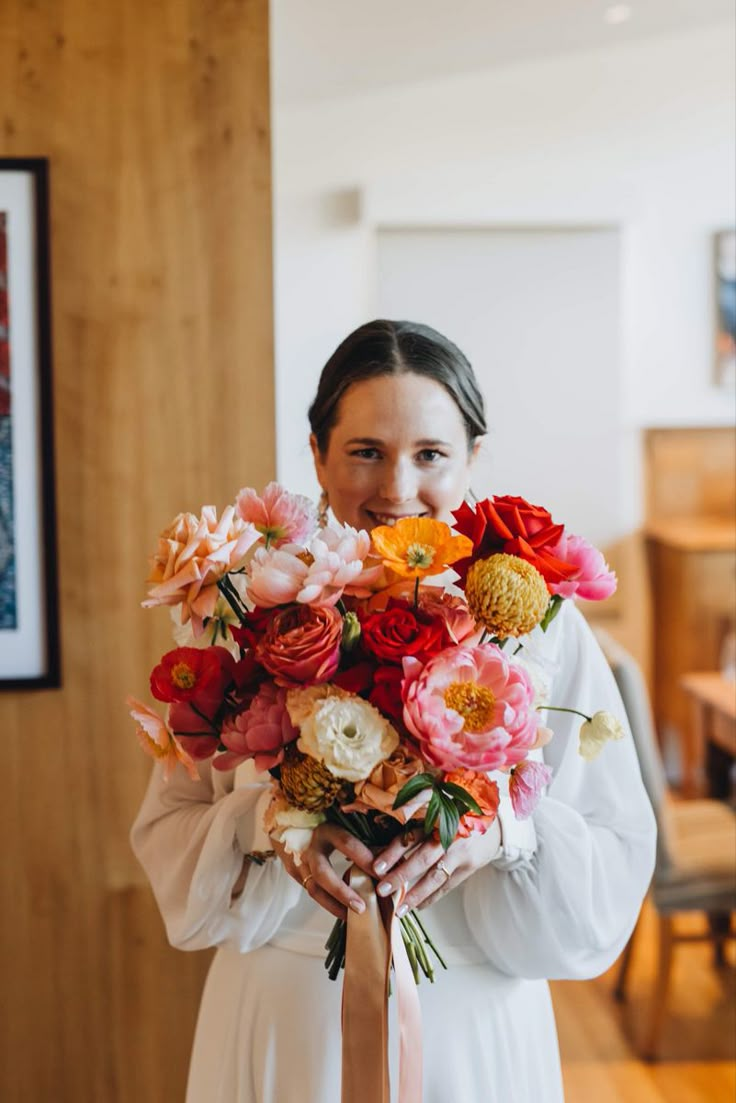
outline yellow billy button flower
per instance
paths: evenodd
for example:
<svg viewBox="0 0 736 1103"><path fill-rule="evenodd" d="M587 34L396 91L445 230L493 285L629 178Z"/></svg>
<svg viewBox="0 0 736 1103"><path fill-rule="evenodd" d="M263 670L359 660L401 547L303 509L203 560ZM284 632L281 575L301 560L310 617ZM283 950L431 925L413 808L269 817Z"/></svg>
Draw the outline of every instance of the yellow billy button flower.
<svg viewBox="0 0 736 1103"><path fill-rule="evenodd" d="M407 517L399 520L392 526L378 526L372 530L371 537L376 554L383 560L384 566L404 578L418 579L441 573L454 562L467 557L472 553L472 542L468 537L453 533L449 526L443 522L428 517Z"/></svg>
<svg viewBox="0 0 736 1103"><path fill-rule="evenodd" d="M546 583L535 567L519 557L503 553L499 553L477 561L468 570L465 588L467 604L474 619L499 638L517 637L528 633L542 621L550 599Z"/></svg>
<svg viewBox="0 0 736 1103"><path fill-rule="evenodd" d="M464 719L464 730L474 733L479 733L487 730L491 724L496 703L496 699L491 690L472 681L451 683L445 691L444 696L444 701L447 708L454 710Z"/></svg>

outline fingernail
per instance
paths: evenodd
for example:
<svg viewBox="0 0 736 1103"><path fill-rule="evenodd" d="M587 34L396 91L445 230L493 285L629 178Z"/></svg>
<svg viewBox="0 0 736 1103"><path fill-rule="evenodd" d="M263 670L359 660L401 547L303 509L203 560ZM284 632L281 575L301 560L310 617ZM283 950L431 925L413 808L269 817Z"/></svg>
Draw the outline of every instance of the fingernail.
<svg viewBox="0 0 736 1103"><path fill-rule="evenodd" d="M406 914L408 910L408 906L406 904L402 904L397 911L396 914L398 918L402 918Z"/></svg>
<svg viewBox="0 0 736 1103"><path fill-rule="evenodd" d="M349 905L352 910L358 914L362 914L365 909L365 904L363 900L359 899L350 899Z"/></svg>
<svg viewBox="0 0 736 1103"><path fill-rule="evenodd" d="M374 870L378 875L382 875L386 871L387 867L387 863L384 861L379 861L374 864Z"/></svg>
<svg viewBox="0 0 736 1103"><path fill-rule="evenodd" d="M393 890L392 886L388 881L378 885L377 892L379 896L384 897L390 895Z"/></svg>

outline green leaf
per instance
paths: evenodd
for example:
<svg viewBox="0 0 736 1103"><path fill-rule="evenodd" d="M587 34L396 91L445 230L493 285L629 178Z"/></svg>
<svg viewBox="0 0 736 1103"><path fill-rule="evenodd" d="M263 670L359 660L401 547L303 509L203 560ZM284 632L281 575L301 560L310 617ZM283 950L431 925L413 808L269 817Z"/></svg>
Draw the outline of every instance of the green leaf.
<svg viewBox="0 0 736 1103"><path fill-rule="evenodd" d="M439 815L442 807L440 796L436 790L433 792L429 802L425 816L424 825L425 832L428 836L432 831Z"/></svg>
<svg viewBox="0 0 736 1103"><path fill-rule="evenodd" d="M471 811L477 815L481 815L482 811L476 800L472 796L469 792L462 787L452 782L444 781L440 783L440 788L443 793L447 793L457 804L461 805L464 810Z"/></svg>
<svg viewBox="0 0 736 1103"><path fill-rule="evenodd" d="M546 632L547 629L559 612L564 599L558 594L554 594L551 598L544 616L540 624L541 629Z"/></svg>
<svg viewBox="0 0 736 1103"><path fill-rule="evenodd" d="M434 776L428 773L423 773L411 778L401 789L397 795L393 804L393 809L398 809L427 788L434 788L435 782Z"/></svg>
<svg viewBox="0 0 736 1103"><path fill-rule="evenodd" d="M447 850L454 840L458 829L460 817L458 810L451 799L449 800L441 800L439 816L439 827L440 841L444 849Z"/></svg>

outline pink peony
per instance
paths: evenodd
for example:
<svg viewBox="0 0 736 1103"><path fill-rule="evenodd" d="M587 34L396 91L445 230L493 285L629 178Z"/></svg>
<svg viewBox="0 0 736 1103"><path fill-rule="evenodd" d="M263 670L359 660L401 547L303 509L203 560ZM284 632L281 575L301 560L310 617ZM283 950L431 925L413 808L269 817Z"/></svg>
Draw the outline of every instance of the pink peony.
<svg viewBox="0 0 736 1103"><path fill-rule="evenodd" d="M311 542L307 551L297 544L285 545L277 549L258 549L248 567L248 597L263 609L294 602L316 606L333 606L345 593L362 593L365 586L381 568L365 568L364 564L370 545L369 533L336 524L321 531Z"/></svg>
<svg viewBox="0 0 736 1103"><path fill-rule="evenodd" d="M548 766L532 760L524 759L513 769L509 783L509 793L513 810L517 819L526 819L535 809L541 796L541 791L550 781L552 774L552 769Z"/></svg>
<svg viewBox="0 0 736 1103"><path fill-rule="evenodd" d="M158 714L134 698L129 697L126 702L133 718L136 722L139 741L144 751L163 765L164 780L168 780L178 762L183 765L192 780L197 781L199 777L195 763L174 737Z"/></svg>
<svg viewBox="0 0 736 1103"><path fill-rule="evenodd" d="M286 690L266 681L247 709L227 719L221 733L221 741L229 749L216 757L212 764L217 770L231 770L248 759L254 759L257 770L266 771L283 761L285 746L297 737L299 731L291 723L286 706Z"/></svg>
<svg viewBox="0 0 736 1103"><path fill-rule="evenodd" d="M586 600L603 600L609 597L615 592L617 585L616 575L608 566L600 550L591 545L582 537L571 534L563 534L559 541L551 551L556 557L576 566L578 571L567 581L550 583L549 588L551 592L564 598L577 597Z"/></svg>
<svg viewBox="0 0 736 1103"><path fill-rule="evenodd" d="M204 620L213 615L219 595L217 583L226 573L241 566L248 550L259 537L254 527L234 517L234 506L227 506L218 522L215 506L204 506L200 518L190 513L180 513L159 537L158 548L152 559L152 572L148 580L153 586L142 606L149 607L160 605L181 606L181 623L186 624L191 619L193 634L198 638L204 630Z"/></svg>
<svg viewBox="0 0 736 1103"><path fill-rule="evenodd" d="M424 665L416 659L406 658L403 664L404 675L402 694L404 702L403 719L428 761L444 770L460 768L483 771L512 766L522 760L536 740L539 718L534 706L534 688L526 670L508 659L500 648L493 644L450 647Z"/></svg>
<svg viewBox="0 0 736 1103"><path fill-rule="evenodd" d="M313 559L297 599L300 603L334 605L342 596L344 592L357 597L365 596L371 583L381 572L381 565L365 568L365 561L369 554L371 539L368 532L334 522L331 526L321 529L308 548Z"/></svg>
<svg viewBox="0 0 736 1103"><path fill-rule="evenodd" d="M237 512L243 521L253 525L266 539L266 545L278 547L286 543L304 543L316 527L316 512L313 504L307 497L288 492L276 482L269 482L261 497L250 487L244 488L238 493L236 501Z"/></svg>
<svg viewBox="0 0 736 1103"><path fill-rule="evenodd" d="M299 545L287 545L280 548L259 548L247 568L247 596L258 608L267 609L296 601L309 570L303 550Z"/></svg>

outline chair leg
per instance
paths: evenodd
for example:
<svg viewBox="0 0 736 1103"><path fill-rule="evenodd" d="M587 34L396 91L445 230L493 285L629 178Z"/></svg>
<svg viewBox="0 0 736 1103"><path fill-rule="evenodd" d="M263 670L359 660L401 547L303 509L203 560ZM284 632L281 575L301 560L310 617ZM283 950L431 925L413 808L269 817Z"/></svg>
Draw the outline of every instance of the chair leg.
<svg viewBox="0 0 736 1103"><path fill-rule="evenodd" d="M640 919L638 919L634 928L621 956L617 980L614 989L613 994L616 1001L621 1002L625 1001L626 994L625 987L629 972L634 941L639 925Z"/></svg>
<svg viewBox="0 0 736 1103"><path fill-rule="evenodd" d="M664 1019L673 952L674 940L673 920L670 916L659 915L659 942L658 969L655 986L649 1032L644 1046L643 1055L647 1060L656 1060L661 1031Z"/></svg>

